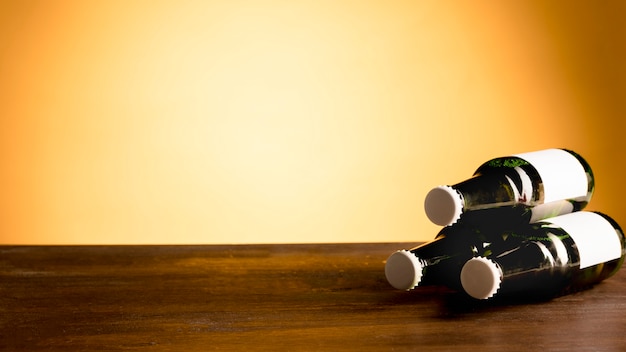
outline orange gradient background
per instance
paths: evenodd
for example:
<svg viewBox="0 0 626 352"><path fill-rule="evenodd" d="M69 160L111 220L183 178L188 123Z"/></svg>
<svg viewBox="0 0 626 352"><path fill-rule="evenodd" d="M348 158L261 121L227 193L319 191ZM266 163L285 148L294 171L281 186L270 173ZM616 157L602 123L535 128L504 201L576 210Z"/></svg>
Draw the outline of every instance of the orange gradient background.
<svg viewBox="0 0 626 352"><path fill-rule="evenodd" d="M626 104L625 2L395 1L158 1L77 0L0 1L0 244L182 244L427 241L440 230L428 221L422 208L424 196L434 185L455 183L469 177L480 163L493 157L554 147L572 148L588 160L596 175L596 192L588 209L601 210L626 226L622 197Z"/></svg>

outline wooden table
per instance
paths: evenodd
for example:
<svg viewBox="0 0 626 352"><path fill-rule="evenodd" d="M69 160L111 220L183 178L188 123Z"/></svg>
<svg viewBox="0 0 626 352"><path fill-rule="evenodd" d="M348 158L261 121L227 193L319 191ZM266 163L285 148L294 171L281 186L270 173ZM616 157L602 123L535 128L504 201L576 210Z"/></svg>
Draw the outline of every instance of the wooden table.
<svg viewBox="0 0 626 352"><path fill-rule="evenodd" d="M626 268L589 290L557 298L547 302L489 304L472 300L461 294L442 287L423 287L409 292L394 290L384 278L384 261L393 250L410 247L415 244L390 243L386 244L350 244L199 246L0 246L0 351L136 350L140 349L188 351L204 350L333 351L473 350L502 351L626 351Z"/></svg>

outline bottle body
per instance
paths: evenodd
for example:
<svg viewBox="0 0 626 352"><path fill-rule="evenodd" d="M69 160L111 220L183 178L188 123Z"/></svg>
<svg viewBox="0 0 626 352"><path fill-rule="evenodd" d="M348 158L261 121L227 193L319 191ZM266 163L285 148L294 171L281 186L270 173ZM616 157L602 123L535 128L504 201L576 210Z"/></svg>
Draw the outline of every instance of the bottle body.
<svg viewBox="0 0 626 352"><path fill-rule="evenodd" d="M409 290L418 286L435 285L444 285L456 290L462 290L460 275L461 269L466 261L478 255L493 252L502 252L520 245L523 238L507 236L507 233L490 227L482 228L474 227L459 223L445 227L438 233L435 239L410 249L397 251L388 257L385 267L385 274L388 281L396 289Z"/></svg>
<svg viewBox="0 0 626 352"><path fill-rule="evenodd" d="M464 221L470 223L483 223L487 218L490 223L532 222L572 212L582 210L591 199L595 185L592 171L588 163L579 155L571 151L563 149L548 149L540 151L493 159L483 164L477 169L472 178L450 186L440 186L430 191L425 200L425 211L430 220L439 225L448 225L457 221Z"/></svg>
<svg viewBox="0 0 626 352"><path fill-rule="evenodd" d="M480 253L474 258L468 260L461 270L461 284L465 292L476 299L486 299L496 296L519 296L527 298L548 298L587 288L613 275L622 265L626 251L626 242L623 232L617 223L605 214L581 211L556 217L520 228L517 232L509 235L525 239L517 247L501 252Z"/></svg>

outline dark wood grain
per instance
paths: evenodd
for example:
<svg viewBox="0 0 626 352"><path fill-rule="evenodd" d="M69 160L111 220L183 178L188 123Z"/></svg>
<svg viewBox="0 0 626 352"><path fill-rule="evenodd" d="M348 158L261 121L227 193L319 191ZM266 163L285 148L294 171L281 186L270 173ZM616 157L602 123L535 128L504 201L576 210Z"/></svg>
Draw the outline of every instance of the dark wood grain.
<svg viewBox="0 0 626 352"><path fill-rule="evenodd" d="M408 292L393 290L384 278L384 261L392 251L415 244L371 244L212 246L86 246L0 247L0 351L135 350L139 349L188 351L203 350L296 350L372 350L399 351L482 350L617 351L626 349L626 269L591 289L544 302L477 302L444 287L424 287Z"/></svg>

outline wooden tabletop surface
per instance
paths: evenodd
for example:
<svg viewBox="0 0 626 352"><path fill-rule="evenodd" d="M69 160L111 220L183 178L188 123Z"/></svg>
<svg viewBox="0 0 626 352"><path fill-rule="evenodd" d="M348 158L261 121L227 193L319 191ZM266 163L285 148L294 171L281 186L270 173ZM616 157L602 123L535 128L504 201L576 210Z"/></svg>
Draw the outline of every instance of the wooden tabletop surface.
<svg viewBox="0 0 626 352"><path fill-rule="evenodd" d="M340 244L195 246L0 246L0 351L140 350L203 351L217 350L230 351L260 350L277 351L411 351L481 350L486 351L626 351L626 268L589 290L541 302L479 302L444 287L423 287L410 291L398 291L389 286L384 276L384 261L391 252L416 244L389 243L385 244Z"/></svg>

